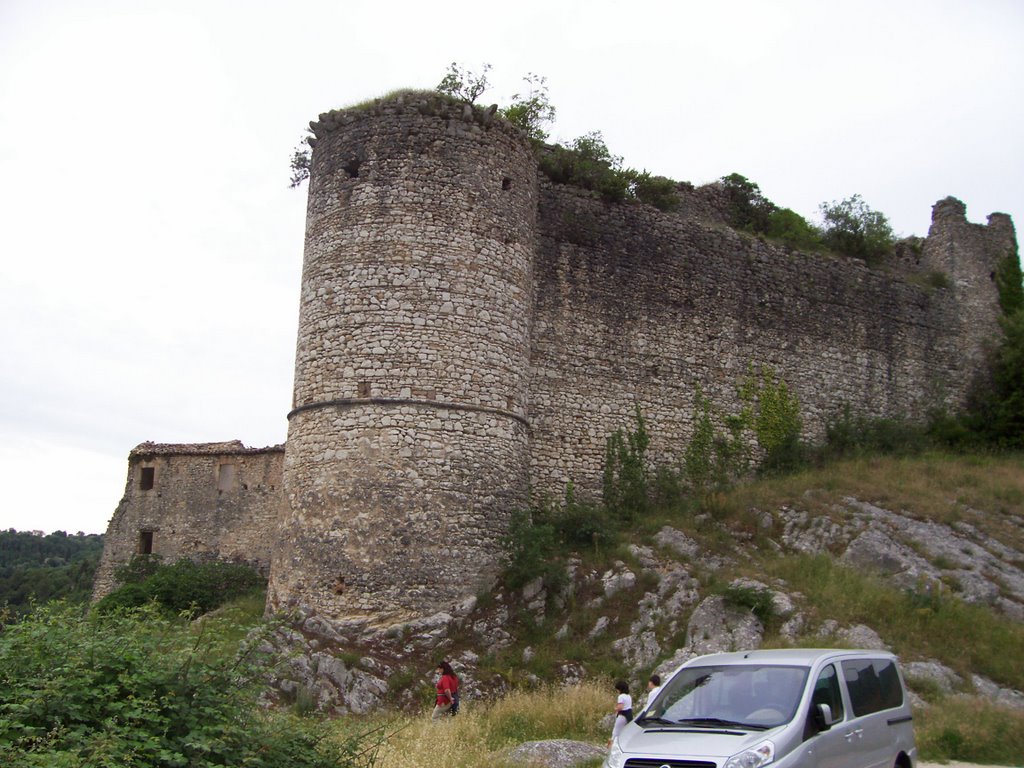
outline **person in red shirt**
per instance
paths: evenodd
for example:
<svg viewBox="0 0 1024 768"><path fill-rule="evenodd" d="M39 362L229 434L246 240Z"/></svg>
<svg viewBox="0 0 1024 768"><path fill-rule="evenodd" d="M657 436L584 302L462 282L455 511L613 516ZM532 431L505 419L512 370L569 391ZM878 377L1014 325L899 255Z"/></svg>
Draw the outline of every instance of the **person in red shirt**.
<svg viewBox="0 0 1024 768"><path fill-rule="evenodd" d="M459 681L448 661L443 660L438 663L436 671L439 677L436 684L437 695L435 701L435 706L432 713L432 719L436 720L446 714L456 714L458 706L458 695Z"/></svg>

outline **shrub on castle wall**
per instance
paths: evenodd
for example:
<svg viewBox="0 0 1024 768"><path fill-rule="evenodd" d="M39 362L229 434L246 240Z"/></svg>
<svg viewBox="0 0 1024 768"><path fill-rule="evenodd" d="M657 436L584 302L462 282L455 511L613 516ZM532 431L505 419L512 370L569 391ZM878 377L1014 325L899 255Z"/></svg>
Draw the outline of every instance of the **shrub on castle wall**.
<svg viewBox="0 0 1024 768"><path fill-rule="evenodd" d="M856 194L841 201L821 204L819 208L824 221L822 240L826 246L842 254L862 259L870 265L876 265L893 251L895 240L893 232L886 216L880 212L872 210L860 196Z"/></svg>

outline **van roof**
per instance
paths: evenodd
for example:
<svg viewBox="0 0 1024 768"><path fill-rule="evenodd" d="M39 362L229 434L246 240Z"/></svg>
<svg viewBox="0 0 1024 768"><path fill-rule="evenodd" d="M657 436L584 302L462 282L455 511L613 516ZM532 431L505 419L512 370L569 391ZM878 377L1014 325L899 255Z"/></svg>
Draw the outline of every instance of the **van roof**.
<svg viewBox="0 0 1024 768"><path fill-rule="evenodd" d="M887 651L856 649L838 649L834 648L824 649L794 649L762 649L714 654L697 657L686 662L685 666L724 665L754 663L796 666L811 666L820 660L826 658L875 658L896 659L895 655Z"/></svg>

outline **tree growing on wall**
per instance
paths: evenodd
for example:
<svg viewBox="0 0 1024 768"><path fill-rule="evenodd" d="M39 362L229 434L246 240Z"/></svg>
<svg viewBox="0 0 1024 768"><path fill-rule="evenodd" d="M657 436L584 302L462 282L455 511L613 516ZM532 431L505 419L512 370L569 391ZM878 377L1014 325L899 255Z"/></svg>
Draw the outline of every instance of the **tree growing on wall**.
<svg viewBox="0 0 1024 768"><path fill-rule="evenodd" d="M435 88L439 92L452 98L472 104L485 92L489 89L490 85L487 75L491 68L491 64L483 63L479 74L453 61L449 66L449 70Z"/></svg>
<svg viewBox="0 0 1024 768"><path fill-rule="evenodd" d="M500 111L501 116L523 130L530 139L536 142L543 142L547 140L548 134L543 127L553 122L556 115L556 108L549 102L546 78L529 72L523 79L529 88L523 93L517 93L512 96L512 103Z"/></svg>
<svg viewBox="0 0 1024 768"><path fill-rule="evenodd" d="M829 203L822 203L819 207L823 220L822 238L826 246L845 255L863 259L869 264L876 265L893 251L895 240L893 231L886 216L880 212L872 210L858 193L841 201Z"/></svg>
<svg viewBox="0 0 1024 768"><path fill-rule="evenodd" d="M729 201L729 223L736 229L754 234L763 234L772 239L780 241L792 248L812 250L821 247L821 233L794 210L779 207L763 195L758 185L740 174L734 173L719 179Z"/></svg>

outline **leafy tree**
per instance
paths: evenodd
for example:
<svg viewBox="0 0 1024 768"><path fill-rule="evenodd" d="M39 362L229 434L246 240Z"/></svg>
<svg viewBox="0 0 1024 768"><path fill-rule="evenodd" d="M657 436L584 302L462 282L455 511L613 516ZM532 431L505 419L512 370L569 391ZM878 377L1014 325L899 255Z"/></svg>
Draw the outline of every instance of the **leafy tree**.
<svg viewBox="0 0 1024 768"><path fill-rule="evenodd" d="M777 210L777 206L765 197L757 184L737 173L733 173L720 180L729 200L729 223L736 229L753 233L768 233L771 215Z"/></svg>
<svg viewBox="0 0 1024 768"><path fill-rule="evenodd" d="M528 84L528 91L524 94L517 93L512 96L512 104L499 112L505 119L522 129L530 139L539 142L545 141L549 134L543 130L542 126L553 122L556 115L556 108L549 102L546 78L529 72L523 79Z"/></svg>
<svg viewBox="0 0 1024 768"><path fill-rule="evenodd" d="M294 189L309 179L311 163L311 153L305 137L300 140L300 144L294 148L290 164L291 174L289 187Z"/></svg>
<svg viewBox="0 0 1024 768"><path fill-rule="evenodd" d="M473 104L490 86L487 75L491 68L490 64L484 63L479 74L452 62L447 73L436 87L437 91L453 98Z"/></svg>
<svg viewBox="0 0 1024 768"><path fill-rule="evenodd" d="M822 234L822 240L827 247L845 255L863 259L870 264L876 265L884 257L892 253L895 241L893 231L885 215L871 209L859 195L856 194L847 199L829 204L822 203L819 207L824 223Z"/></svg>
<svg viewBox="0 0 1024 768"><path fill-rule="evenodd" d="M0 764L12 768L92 768L96 766L176 767L245 766L252 768L351 768L374 764L374 745L360 736L339 744L330 740L324 722L266 712L256 703L268 666L257 650L271 628L250 636L240 645L227 640L228 631L199 630L152 607L107 615L82 613L81 609L58 601L34 610L25 620L5 625L0 633Z"/></svg>

